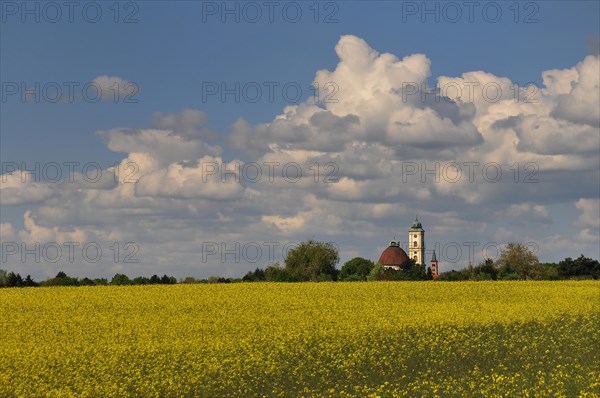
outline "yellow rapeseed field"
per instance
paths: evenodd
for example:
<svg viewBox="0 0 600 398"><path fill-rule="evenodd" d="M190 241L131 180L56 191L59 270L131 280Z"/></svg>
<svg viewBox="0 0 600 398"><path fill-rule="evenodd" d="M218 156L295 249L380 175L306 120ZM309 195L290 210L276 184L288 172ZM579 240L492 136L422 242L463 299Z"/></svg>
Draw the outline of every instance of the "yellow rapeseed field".
<svg viewBox="0 0 600 398"><path fill-rule="evenodd" d="M555 397L600 397L600 283L592 281L567 282L384 282L362 283L257 283L54 288L0 289L0 397L301 397L415 397L428 396Z"/></svg>

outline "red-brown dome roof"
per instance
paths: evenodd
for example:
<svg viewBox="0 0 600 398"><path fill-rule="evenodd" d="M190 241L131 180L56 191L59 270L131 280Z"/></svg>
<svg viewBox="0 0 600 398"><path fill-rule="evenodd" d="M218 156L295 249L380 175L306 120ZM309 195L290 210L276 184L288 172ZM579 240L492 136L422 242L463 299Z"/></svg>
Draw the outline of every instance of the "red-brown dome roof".
<svg viewBox="0 0 600 398"><path fill-rule="evenodd" d="M409 259L405 251L401 248L399 246L391 245L384 250L381 255L379 259L379 263L383 265L390 266L401 266L405 262L409 260Z"/></svg>

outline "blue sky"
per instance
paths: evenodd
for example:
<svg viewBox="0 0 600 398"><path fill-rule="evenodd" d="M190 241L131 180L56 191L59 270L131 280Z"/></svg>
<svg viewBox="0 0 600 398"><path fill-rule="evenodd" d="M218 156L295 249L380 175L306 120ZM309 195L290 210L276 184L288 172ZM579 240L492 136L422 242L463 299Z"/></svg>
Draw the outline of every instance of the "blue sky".
<svg viewBox="0 0 600 398"><path fill-rule="evenodd" d="M440 77L459 78L466 72L487 73L472 79L508 79L522 87L531 82L544 89L543 71L570 70L586 59L585 70L596 71L600 7L595 1L480 2L474 9L472 22L463 3L429 2L427 7L439 9L439 23L419 2L367 1L313 2L279 2L270 23L264 2L256 2L263 15L257 23L246 22L254 10L240 2L226 2L226 7L240 9L240 23L230 14L221 22L221 2L177 2L139 1L126 3L91 3L87 10L103 12L97 23L88 22L81 10L89 3L81 2L69 22L67 10L53 23L54 11L39 2L2 2L0 74L3 94L0 113L0 158L6 163L95 162L105 168L129 158L145 145L140 137L147 130L175 131L186 109L195 111L204 132L182 138L189 143L209 146L210 150L193 152L196 160L209 155L224 162L262 160L291 150L293 159L308 159L301 151L316 149L289 133L265 130L286 107L312 101L310 86L320 69L339 79L341 102L368 94L364 90L348 91L357 78L333 71L342 64L354 65L350 54L344 63L335 47L344 42L353 50L393 54L398 59L422 53L431 63L424 79L433 88ZM55 240L78 230L85 239L110 244L111 238L139 244L142 261L138 264L88 263L81 269L75 264L33 264L21 261L0 264L40 276L55 273L60 266L78 274L109 275L119 269L133 274L163 268L177 276L218 274L239 275L252 265L219 261L191 265L199 251L198 242L271 241L299 241L313 237L338 243L344 261L357 254L375 260L392 235L404 235L417 209L432 240L443 242L532 240L544 248L539 254L544 262L582 254L598 258L598 156L584 147L558 151L551 145L563 139L596 144L599 134L594 118L582 120L560 101L599 107L593 80L572 80L581 87L570 101L564 88L538 95L544 106L534 109L492 111L514 118L511 132L485 132L487 105L478 106L472 141L436 136L415 145L411 131L388 131L386 139L361 124L377 125L374 115L351 112L356 103L326 109L338 118L353 114L360 120L361 130L343 139L322 134L324 152L310 160L339 162L340 174L380 197L361 192L340 194L320 183L316 187L247 185L239 196L199 195L170 191L139 183L125 213L110 199L91 193L99 187L5 185L0 222L4 224L2 242ZM511 183L503 190L473 198L436 185L409 180L413 193L379 191L376 182L392 187L398 180L381 178L376 170L355 178L361 161L350 161L348 142L365 143L364 156L385 157L368 145L379 143L395 150L381 167L400 162L503 161L505 177L510 164L537 163L541 179L534 187ZM92 103L81 98L81 90L75 89L75 99L50 103L44 94L38 103L6 91L15 87L75 82L81 87L103 76L140 88L131 104L122 97ZM211 83L233 87L235 83L294 83L304 91L300 101L288 102L277 88L272 102L265 95L255 103L211 96L203 101L203 87ZM182 153L160 154L160 143L150 158L161 160L138 174L156 174L179 162L195 160ZM280 197L283 203L251 204L252 189L269 197ZM525 129L536 124L550 126L546 136L529 136ZM497 148L514 140L515 134L521 139L514 152ZM76 212L68 217L58 216L66 203ZM242 118L250 128L243 131L232 125ZM298 8L303 12L297 23L288 22ZM465 186L481 193L491 185L483 180L483 187ZM89 191L90 196L69 194L69 190ZM452 24L456 4L463 14ZM137 129L135 133L109 132L114 129ZM92 198L108 201L87 208ZM389 205L397 205L398 212L380 210ZM140 231L152 224L156 235ZM446 265L447 269L465 266L464 262ZM365 210L353 224L348 218ZM186 237L177 235L183 222ZM386 79L370 68L373 78ZM569 84L571 73L559 76ZM43 236L35 236L36 227L42 227ZM163 260L171 249L173 262ZM161 241L161 252L151 250ZM496 9L502 13L493 24ZM34 11L24 15L22 6ZM328 14L333 23L323 23Z"/></svg>

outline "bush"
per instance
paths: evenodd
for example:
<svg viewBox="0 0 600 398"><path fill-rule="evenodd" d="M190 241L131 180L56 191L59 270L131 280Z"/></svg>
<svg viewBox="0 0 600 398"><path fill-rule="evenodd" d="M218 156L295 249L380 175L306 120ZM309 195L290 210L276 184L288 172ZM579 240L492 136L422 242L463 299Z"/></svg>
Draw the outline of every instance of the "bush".
<svg viewBox="0 0 600 398"><path fill-rule="evenodd" d="M338 280L345 282L362 282L366 280L361 276L356 274L352 274L347 276L346 275L343 279L340 275L340 279Z"/></svg>
<svg viewBox="0 0 600 398"><path fill-rule="evenodd" d="M494 280L494 278L491 274L484 272L483 272L476 275L475 276L474 280L479 281L483 281Z"/></svg>
<svg viewBox="0 0 600 398"><path fill-rule="evenodd" d="M439 275L439 276L438 280L445 281L462 281L467 279L467 277L462 273L454 270L450 270L452 271L445 272Z"/></svg>
<svg viewBox="0 0 600 398"><path fill-rule="evenodd" d="M327 274L321 274L317 277L316 281L319 282L329 282L333 281L333 279L331 275Z"/></svg>
<svg viewBox="0 0 600 398"><path fill-rule="evenodd" d="M516 273L510 273L502 275L500 279L503 280L509 281L514 280L523 280L523 277Z"/></svg>
<svg viewBox="0 0 600 398"><path fill-rule="evenodd" d="M265 268L265 277L266 281L277 282L295 282L299 280L293 276L285 269L280 267L279 263L275 263Z"/></svg>

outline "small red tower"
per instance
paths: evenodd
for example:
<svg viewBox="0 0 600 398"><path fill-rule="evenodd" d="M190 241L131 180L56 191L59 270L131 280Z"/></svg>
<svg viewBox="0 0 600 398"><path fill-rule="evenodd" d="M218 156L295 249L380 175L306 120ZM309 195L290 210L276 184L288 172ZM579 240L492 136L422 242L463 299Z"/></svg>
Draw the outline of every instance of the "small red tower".
<svg viewBox="0 0 600 398"><path fill-rule="evenodd" d="M436 256L435 251L434 249L433 254L431 260L430 267L433 279L437 279L439 277L439 273L438 262Z"/></svg>

